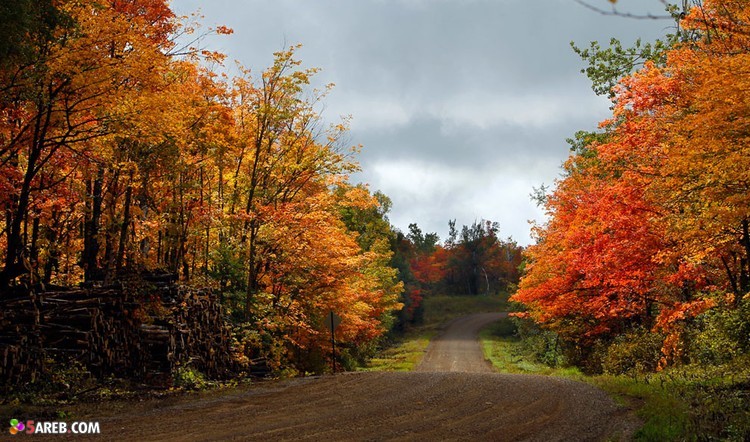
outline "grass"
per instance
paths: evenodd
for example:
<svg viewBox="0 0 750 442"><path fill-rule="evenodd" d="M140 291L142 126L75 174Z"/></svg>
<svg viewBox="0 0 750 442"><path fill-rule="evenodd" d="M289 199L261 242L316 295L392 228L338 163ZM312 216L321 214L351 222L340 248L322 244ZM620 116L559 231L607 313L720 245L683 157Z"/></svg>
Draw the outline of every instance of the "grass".
<svg viewBox="0 0 750 442"><path fill-rule="evenodd" d="M573 367L551 367L538 361L530 352L527 345L517 337L514 323L506 318L489 326L480 332L480 339L486 358L501 372L558 376L589 383L605 391L618 403L634 411L645 424L635 435L635 439L641 441L724 440L744 440L748 433L740 415L746 412L743 404L733 405L737 410L723 413L732 400L737 401L736 397L728 396L720 404L715 404L716 393L712 390L706 392L707 386L717 389L712 383L710 373L684 373L672 371L635 377L622 375L604 375L590 376ZM421 361L430 341L450 321L465 314L507 310L505 297L436 296L425 299L424 323L410 329L386 348L363 369L369 371L410 371ZM715 376L717 384L726 383L726 374L719 373ZM729 431L717 427L725 421L736 429ZM713 400L712 405L705 404L707 398ZM714 420L707 424L703 421L709 418Z"/></svg>
<svg viewBox="0 0 750 442"><path fill-rule="evenodd" d="M375 357L371 359L366 367L359 369L362 371L412 371L421 361L425 353L431 339L437 332L433 332L425 331L420 333L409 333L388 347L384 349Z"/></svg>
<svg viewBox="0 0 750 442"><path fill-rule="evenodd" d="M444 296L432 296L424 298L424 320L422 324L410 328L401 336L397 338L370 360L367 366L358 370L365 371L412 371L421 361L432 338L437 335L442 328L453 319L468 314L485 312L502 311L507 307L507 295L491 296Z"/></svg>
<svg viewBox="0 0 750 442"><path fill-rule="evenodd" d="M582 377L581 371L574 367L551 367L536 361L524 355L521 348L521 340L514 335L515 328L510 319L505 318L487 327L480 332L480 340L485 356L498 371L505 373L534 374L570 377Z"/></svg>
<svg viewBox="0 0 750 442"><path fill-rule="evenodd" d="M637 378L625 376L587 376L575 367L551 367L538 361L530 354L516 334L515 324L509 319L503 319L487 327L480 332L480 340L485 356L499 372L510 373L546 375L564 377L592 384L607 392L618 403L635 411L645 424L635 435L637 441L665 441L692 440L694 435L686 434L688 410L686 404L671 391L671 385L665 377ZM367 371L411 371L422 359L431 339L451 320L464 315L481 312L502 311L507 308L505 297L436 296L425 299L424 324L412 328L386 348L363 369Z"/></svg>
<svg viewBox="0 0 750 442"><path fill-rule="evenodd" d="M669 384L647 382L645 378L639 379L632 377L624 376L599 375L586 377L582 379L600 388L606 392L618 403L634 410L644 423L643 427L636 432L634 440L643 441L667 441L688 440L692 439L685 431L687 424L687 405L670 393Z"/></svg>
<svg viewBox="0 0 750 442"><path fill-rule="evenodd" d="M670 393L668 384L623 376L587 376L574 367L551 367L537 361L527 354L523 344L515 333L515 326L509 318L492 324L480 332L480 341L486 357L500 372L559 376L590 383L609 393L617 403L634 410L645 424L636 434L636 439L643 441L666 441L691 439L685 433L687 412L684 403ZM504 297L435 296L425 299L424 324L412 328L373 358L364 371L410 371L421 362L430 341L451 320L466 314L506 310L507 305Z"/></svg>

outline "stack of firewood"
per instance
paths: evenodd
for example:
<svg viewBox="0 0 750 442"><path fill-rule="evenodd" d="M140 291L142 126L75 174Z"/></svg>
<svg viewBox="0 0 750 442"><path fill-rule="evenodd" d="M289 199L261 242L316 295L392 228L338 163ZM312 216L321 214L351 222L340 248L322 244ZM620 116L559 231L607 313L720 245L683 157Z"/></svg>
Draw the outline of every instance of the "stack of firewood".
<svg viewBox="0 0 750 442"><path fill-rule="evenodd" d="M30 293L24 297L0 301L0 383L8 385L34 380L44 372L46 362L51 360L62 362L76 360L96 377L114 376L161 382L169 379L169 375L176 366L190 365L210 378L225 378L238 369L232 356L231 334L225 323L218 300L207 290L198 290L179 286L170 281L151 281L135 287L131 284L102 288L84 288L50 292Z"/></svg>
<svg viewBox="0 0 750 442"><path fill-rule="evenodd" d="M223 323L221 308L209 292L187 290L182 286L173 299L178 300L172 308L170 339L170 362L178 364L189 364L208 376L214 378L222 378L228 375L228 371L235 369L231 349L232 336L228 328L216 326Z"/></svg>
<svg viewBox="0 0 750 442"><path fill-rule="evenodd" d="M21 379L33 381L41 375L44 369L44 355L41 349L41 339L37 301L37 296L31 296L7 299L0 304L0 380L15 384Z"/></svg>

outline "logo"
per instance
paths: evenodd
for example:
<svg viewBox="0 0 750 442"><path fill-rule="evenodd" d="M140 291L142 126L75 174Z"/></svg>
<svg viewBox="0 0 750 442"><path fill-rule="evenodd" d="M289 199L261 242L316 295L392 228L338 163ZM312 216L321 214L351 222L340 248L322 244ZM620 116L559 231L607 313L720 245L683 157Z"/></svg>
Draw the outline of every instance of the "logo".
<svg viewBox="0 0 750 442"><path fill-rule="evenodd" d="M10 422L10 433L14 435L18 433L23 431L25 428L24 424L16 419L11 419Z"/></svg>

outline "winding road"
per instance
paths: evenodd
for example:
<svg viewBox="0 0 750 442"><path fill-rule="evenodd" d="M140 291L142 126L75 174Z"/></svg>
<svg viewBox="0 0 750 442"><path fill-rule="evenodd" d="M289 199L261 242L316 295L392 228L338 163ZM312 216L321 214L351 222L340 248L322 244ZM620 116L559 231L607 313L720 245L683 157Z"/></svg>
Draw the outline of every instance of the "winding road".
<svg viewBox="0 0 750 442"><path fill-rule="evenodd" d="M551 377L494 373L484 358L476 337L480 328L504 316L500 312L467 316L454 321L431 343L423 360L414 373L351 373L266 383L244 390L214 397L173 400L167 407L164 403L145 404L101 420L101 440L148 441L311 440L339 441L350 440L410 440L583 441L628 440L639 425L636 419L601 391L587 384ZM81 437L71 437L67 440L86 440Z"/></svg>

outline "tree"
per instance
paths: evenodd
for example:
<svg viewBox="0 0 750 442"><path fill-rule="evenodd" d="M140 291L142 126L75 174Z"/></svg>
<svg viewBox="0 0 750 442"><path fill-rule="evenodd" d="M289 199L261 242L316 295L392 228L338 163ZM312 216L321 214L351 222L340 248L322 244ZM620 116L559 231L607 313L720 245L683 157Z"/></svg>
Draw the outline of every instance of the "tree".
<svg viewBox="0 0 750 442"><path fill-rule="evenodd" d="M576 344L590 344L593 339L607 339L637 325L665 333L662 365L680 360L683 349L683 332L690 320L713 306L737 308L738 300L750 291L750 237L748 230L747 170L744 133L747 125L742 113L746 87L737 75L746 65L748 7L742 2L706 2L693 8L681 23L686 31L701 38L673 43L663 63L646 62L642 68L621 80L615 91L613 118L601 124L607 134L585 140L576 150L566 166L567 173L547 200L550 222L537 228L539 242L528 251L530 262L515 299L528 307L530 316Z"/></svg>
<svg viewBox="0 0 750 442"><path fill-rule="evenodd" d="M63 2L51 9L42 5L42 25L38 26L33 51L26 51L32 59L26 63L22 61L2 67L3 113L10 116L0 126L0 166L3 172L2 188L5 192L2 204L5 214L5 229L4 263L0 276L0 286L6 287L19 276L26 274L37 281L40 230L47 228L45 216L58 211L46 212L42 208L56 205L46 200L77 170L79 160L106 159L106 154L96 147L113 143L119 125L128 125L140 109L131 105L138 102L138 95L162 83L170 44L168 37L173 25L171 11L163 2L155 0L135 6L130 3L115 2L100 7L97 14L91 14L91 2ZM76 25L56 26L57 19L48 17L63 17ZM46 232L51 237L57 236L59 225Z"/></svg>
<svg viewBox="0 0 750 442"><path fill-rule="evenodd" d="M447 245L447 258L445 268L445 279L449 290L455 293L462 293L474 295L481 294L487 294L504 290L517 281L518 277L517 268L520 264L521 248L510 239L503 241L498 236L499 224L487 221L474 222L471 226L463 226L460 234L457 239Z"/></svg>

